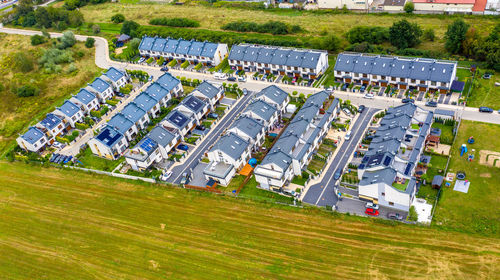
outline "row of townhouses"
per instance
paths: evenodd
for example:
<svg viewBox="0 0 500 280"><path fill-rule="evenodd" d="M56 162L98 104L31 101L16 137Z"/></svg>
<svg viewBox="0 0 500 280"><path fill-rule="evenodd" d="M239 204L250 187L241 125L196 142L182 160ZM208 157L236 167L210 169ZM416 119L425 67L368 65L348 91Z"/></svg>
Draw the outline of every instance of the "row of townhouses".
<svg viewBox="0 0 500 280"><path fill-rule="evenodd" d="M184 91L180 81L168 73L166 73L161 76L145 90L135 97L133 101L127 104L119 113L115 114L99 132L99 134L90 140L88 144L94 154L103 157L110 159L115 159L121 156L128 147L129 143L134 140L141 130L146 129L152 119L157 118L160 114L161 108L167 107L171 99L180 95Z"/></svg>
<svg viewBox="0 0 500 280"><path fill-rule="evenodd" d="M78 93L66 101L34 126L30 127L26 133L17 138L18 145L24 150L34 152L39 152L51 145L56 141L56 137L61 137L76 126L76 123L82 122L83 118L88 115L94 110L99 110L100 106L113 97L116 92L130 80L126 73L115 68L111 67L103 74L86 87L81 89Z"/></svg>
<svg viewBox="0 0 500 280"><path fill-rule="evenodd" d="M186 61L186 60L193 64L201 63L206 66L217 66L228 55L228 48L227 44L205 42L201 42L193 40L189 40L153 37L144 36L139 46L139 52L141 56L154 57L163 57L168 60L176 59L182 62Z"/></svg>
<svg viewBox="0 0 500 280"><path fill-rule="evenodd" d="M207 152L207 156L210 162L203 172L206 179L214 179L218 184L226 186L230 181L236 172L245 166L250 158L252 151L256 150L263 144L266 133L275 126L285 110L290 100L288 93L278 87L273 85L261 90L254 98L254 99L217 141L211 149Z"/></svg>
<svg viewBox="0 0 500 280"><path fill-rule="evenodd" d="M280 47L242 44L237 45L233 45L229 54L228 59L229 65L235 70L241 70L253 72L270 73L277 75L286 75L296 77L301 77L309 79L314 79L325 72L328 67L328 55L327 51L302 49L293 49Z"/></svg>
<svg viewBox="0 0 500 280"><path fill-rule="evenodd" d="M325 91L321 91L309 97L279 138L260 164L255 168L254 173L257 181L262 188L274 191L280 191L283 186L288 184L294 176L300 176L324 138L337 114L339 107L339 100L331 98L329 94Z"/></svg>
<svg viewBox="0 0 500 280"><path fill-rule="evenodd" d="M385 206L408 211L416 194L416 180L414 176L415 168L425 148L425 141L430 132L434 114L410 103L396 107L389 108L376 131L373 139L358 168L359 184L359 198Z"/></svg>
<svg viewBox="0 0 500 280"><path fill-rule="evenodd" d="M420 91L438 91L441 93L448 93L452 85L456 78L457 62L449 61L445 61L423 58L410 58L390 56L356 53L342 53L338 55L334 69L334 75L336 80L348 83L352 82L367 85L389 86L401 89L417 89Z"/></svg>
<svg viewBox="0 0 500 280"><path fill-rule="evenodd" d="M125 153L126 162L135 170L144 170L149 168L152 164L160 162L167 159L169 154L196 126L201 125L202 119L210 112L214 110L216 105L224 96L224 87L221 85L217 85L204 81L187 96L155 127L134 147L129 150Z"/></svg>

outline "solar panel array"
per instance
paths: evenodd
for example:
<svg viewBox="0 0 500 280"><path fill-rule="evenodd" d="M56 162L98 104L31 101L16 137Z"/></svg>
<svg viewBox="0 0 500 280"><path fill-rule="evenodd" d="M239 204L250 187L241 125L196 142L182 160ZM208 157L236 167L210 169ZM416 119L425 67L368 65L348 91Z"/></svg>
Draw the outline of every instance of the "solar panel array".
<svg viewBox="0 0 500 280"><path fill-rule="evenodd" d="M155 142L149 138L145 138L140 146L142 149L148 153L154 148L155 144Z"/></svg>

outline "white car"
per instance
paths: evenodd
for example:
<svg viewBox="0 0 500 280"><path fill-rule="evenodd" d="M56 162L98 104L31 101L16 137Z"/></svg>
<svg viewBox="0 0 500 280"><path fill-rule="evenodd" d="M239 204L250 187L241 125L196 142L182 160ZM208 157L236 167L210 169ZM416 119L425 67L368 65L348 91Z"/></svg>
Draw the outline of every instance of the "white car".
<svg viewBox="0 0 500 280"><path fill-rule="evenodd" d="M374 98L374 94L368 93L364 95L364 98L369 99L373 99Z"/></svg>
<svg viewBox="0 0 500 280"><path fill-rule="evenodd" d="M160 178L160 180L164 181L168 181L166 180L171 177L172 173L172 171L168 171L164 173L163 173Z"/></svg>
<svg viewBox="0 0 500 280"><path fill-rule="evenodd" d="M227 75L223 73L215 73L214 76L215 79L221 80L225 80L227 79Z"/></svg>
<svg viewBox="0 0 500 280"><path fill-rule="evenodd" d="M345 136L344 138L346 141L350 140L351 132L352 131L348 131Z"/></svg>
<svg viewBox="0 0 500 280"><path fill-rule="evenodd" d="M377 210L379 209L379 205L377 204L372 203L374 202L367 202L365 206L367 208L371 208Z"/></svg>
<svg viewBox="0 0 500 280"><path fill-rule="evenodd" d="M54 143L52 145L53 147L58 149L62 148L62 144L60 142L54 141Z"/></svg>
<svg viewBox="0 0 500 280"><path fill-rule="evenodd" d="M238 76L238 82L246 82L246 78L243 76Z"/></svg>

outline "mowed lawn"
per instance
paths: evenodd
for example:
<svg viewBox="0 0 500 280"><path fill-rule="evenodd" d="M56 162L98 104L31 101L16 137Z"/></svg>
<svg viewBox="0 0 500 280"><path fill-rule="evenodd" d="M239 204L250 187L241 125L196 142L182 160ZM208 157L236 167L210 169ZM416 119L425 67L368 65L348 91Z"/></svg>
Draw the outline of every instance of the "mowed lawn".
<svg viewBox="0 0 500 280"><path fill-rule="evenodd" d="M462 121L455 144L452 148L449 172L466 171L466 177L471 183L468 193L453 191L452 187L448 188L445 187L437 207L433 221L434 225L453 228L466 232L478 232L491 235L498 235L500 231L500 190L500 168L483 165L479 164L479 151L483 149L493 151L500 152L500 125L468 121ZM475 159L471 162L467 161L467 154L460 158L460 146L465 143L470 151L475 148ZM475 137L475 143L471 145L467 143L467 139L471 136Z"/></svg>
<svg viewBox="0 0 500 280"><path fill-rule="evenodd" d="M500 110L500 88L497 86L495 86L495 82L500 82L500 72L496 72L492 75L491 79L483 79L482 77L485 71L481 70L476 75L470 95L468 99L467 106L473 107L477 107L486 106L494 109L495 110Z"/></svg>
<svg viewBox="0 0 500 280"><path fill-rule="evenodd" d="M369 279L494 279L500 272L500 243L497 239L402 224L396 225L384 224L377 220L330 214L316 209L299 209L204 193L137 183L114 178L52 168L45 168L17 163L0 162L0 257L0 275L5 279L349 279L357 278Z"/></svg>
<svg viewBox="0 0 500 280"><path fill-rule="evenodd" d="M95 64L94 48L88 50L81 41L71 48L73 52L74 64L78 70L69 74L65 72L70 64L64 64L61 73L46 74L39 68L36 62L42 54L44 49L49 48L51 43L47 43L37 46L31 46L29 36L0 34L0 85L0 136L0 156L9 145L13 143L18 134L24 131L30 124L34 124L57 105L62 104L63 100L78 91L80 87L84 86L92 80L100 71ZM35 61L34 70L26 73L19 72L13 69L13 55L17 52L24 52ZM18 97L15 93L15 88L28 84L36 85L40 90L39 96L30 97ZM83 57L78 59L75 54L79 51L83 52Z"/></svg>

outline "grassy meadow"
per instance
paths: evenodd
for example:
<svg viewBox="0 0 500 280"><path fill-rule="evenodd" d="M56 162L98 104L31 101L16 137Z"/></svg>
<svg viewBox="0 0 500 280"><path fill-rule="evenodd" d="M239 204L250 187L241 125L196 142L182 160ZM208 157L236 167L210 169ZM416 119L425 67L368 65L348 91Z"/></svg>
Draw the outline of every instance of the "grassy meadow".
<svg viewBox="0 0 500 280"><path fill-rule="evenodd" d="M164 187L75 171L45 168L18 163L0 163L0 215L7 218L0 219L0 274L7 279L330 279L335 278L348 279L493 279L500 273L500 243L498 239L409 225L388 223L379 220L332 214L316 209L299 209L175 188Z"/></svg>
<svg viewBox="0 0 500 280"><path fill-rule="evenodd" d="M452 172L465 171L467 180L471 182L468 193L454 191L452 187L444 188L433 219L433 223L438 226L458 229L465 232L477 232L490 235L498 235L500 231L500 208L496 206L500 205L500 192L499 188L500 168L483 165L479 164L479 150L487 150L500 152L500 125L468 121L463 120L455 142L452 148L450 165L448 172ZM475 159L471 162L467 161L467 156L460 157L460 146L466 143L470 153L472 149L475 149ZM471 135L476 139L474 144L467 144L467 140Z"/></svg>
<svg viewBox="0 0 500 280"><path fill-rule="evenodd" d="M83 52L83 57L79 58L74 55L74 64L78 70L71 73L66 73L68 64L64 65L61 73L45 74L36 62L44 50L51 46L50 42L37 46L31 45L29 36L0 34L0 98L3 102L0 102L0 155L17 138L18 134L23 132L30 124L34 124L36 120L41 120L47 112L53 109L56 104L61 103L64 99L77 92L80 87L84 86L94 78L101 71L94 63L94 48L88 50L81 41L71 48L74 54L79 51ZM34 69L26 73L13 69L13 55L18 52L24 52L34 59ZM31 83L40 89L40 93L36 96L28 97L19 97L13 92L17 87Z"/></svg>

